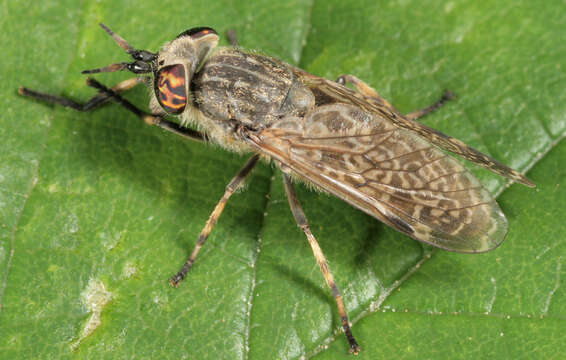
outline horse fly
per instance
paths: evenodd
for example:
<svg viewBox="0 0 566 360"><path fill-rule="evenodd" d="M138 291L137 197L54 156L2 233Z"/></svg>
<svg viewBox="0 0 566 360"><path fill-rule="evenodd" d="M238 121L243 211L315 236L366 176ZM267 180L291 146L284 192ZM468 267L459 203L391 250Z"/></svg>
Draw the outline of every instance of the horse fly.
<svg viewBox="0 0 566 360"><path fill-rule="evenodd" d="M102 23L102 27L134 60L82 72L88 74L126 70L139 75L109 88L89 77L86 84L99 90L96 96L84 103L20 87L19 94L82 111L93 110L110 101L119 103L145 122L190 139L215 143L230 151L253 154L231 181L206 223L188 260L169 282L176 287L186 276L230 197L242 184L262 157L282 169L285 189L293 216L308 240L323 276L334 297L351 353L358 353L360 348L352 333L343 298L296 195L292 179L312 184L316 188L334 195L412 238L446 250L467 253L480 253L494 249L505 239L508 226L506 218L492 196L467 169L440 149L449 151L512 180L533 187L533 183L521 174L458 140L415 121L442 106L452 95L446 92L439 101L424 109L403 115L373 89L353 75L342 75L335 82L315 76L277 59L233 47L216 47L220 36L210 27L199 27L184 31L156 52L135 49ZM149 102L151 113L143 112L119 94L141 83L153 88ZM179 121L167 120L168 115ZM351 83L356 92L346 86Z"/></svg>

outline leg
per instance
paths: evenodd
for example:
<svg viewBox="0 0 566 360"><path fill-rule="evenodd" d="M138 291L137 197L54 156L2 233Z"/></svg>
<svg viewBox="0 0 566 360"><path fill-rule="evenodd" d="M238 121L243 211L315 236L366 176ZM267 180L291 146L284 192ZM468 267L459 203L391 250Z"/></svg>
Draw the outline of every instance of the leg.
<svg viewBox="0 0 566 360"><path fill-rule="evenodd" d="M387 106L392 108L393 107L387 100L382 97L372 88L363 81L352 75L342 75L335 81L343 85L350 83L356 88L356 90L365 96L378 100ZM432 105L420 110L415 111L405 115L407 119L414 121L423 117L437 110L447 102L455 97L453 93L449 91L445 91L440 99Z"/></svg>
<svg viewBox="0 0 566 360"><path fill-rule="evenodd" d="M353 75L342 75L337 78L336 82L342 85L345 85L349 83L353 85L356 89L359 92L365 96L382 100L387 104L390 104L383 98L371 87L360 79Z"/></svg>
<svg viewBox="0 0 566 360"><path fill-rule="evenodd" d="M448 101L455 98L455 95L449 91L445 91L442 96L438 101L427 107L423 109L418 110L405 115L406 118L414 121L423 117L439 109Z"/></svg>
<svg viewBox="0 0 566 360"><path fill-rule="evenodd" d="M149 114L144 112L118 94L118 93L132 88L137 84L145 82L146 77L137 77L137 78L125 80L114 87L110 89L100 83L92 78L87 78L87 85L97 89L101 92L83 104L79 103L67 98L43 93L21 87L17 90L21 95L30 97L39 100L57 104L65 107L69 107L79 111L92 111L106 103L111 99L118 103L133 113L149 125L155 125L160 127L165 130L190 139L200 141L207 141L206 136L198 131L183 127L176 123L162 118L161 116Z"/></svg>
<svg viewBox="0 0 566 360"><path fill-rule="evenodd" d="M315 257L327 284L330 288L337 304L338 311L342 322L342 326L350 347L350 353L356 354L361 350L351 331L347 314L341 293L335 282L324 255L316 239L312 233L304 212L297 197L289 176L283 173L284 179L284 184L290 207L297 224L305 234L313 251Z"/></svg>
<svg viewBox="0 0 566 360"><path fill-rule="evenodd" d="M193 129L182 127L176 123L165 119L160 115L155 115L144 112L127 100L122 97L116 92L106 87L94 79L89 77L87 80L87 85L95 88L113 99L113 100L121 105L135 114L147 124L158 126L165 130L192 140L201 141L207 141L207 136Z"/></svg>
<svg viewBox="0 0 566 360"><path fill-rule="evenodd" d="M234 47L239 47L238 39L237 38L237 34L236 30L232 29L228 29L230 30L227 30L226 34L229 40L230 44Z"/></svg>
<svg viewBox="0 0 566 360"><path fill-rule="evenodd" d="M24 87L20 87L18 91L20 95L29 97L46 102L58 104L65 107L69 107L75 110L83 112L92 111L109 102L112 97L105 93L101 92L93 97L85 103L79 103L67 98L43 93L28 89ZM117 93L128 90L145 81L146 77L138 77L125 80L112 87L112 90Z"/></svg>
<svg viewBox="0 0 566 360"><path fill-rule="evenodd" d="M220 216L221 215L228 200L235 191L241 186L243 182L257 163L259 159L259 155L252 156L226 187L225 193L217 204L210 216L199 236L198 241L188 259L179 272L170 279L170 285L177 287L179 282L183 280L190 270L202 246L203 246L217 221Z"/></svg>

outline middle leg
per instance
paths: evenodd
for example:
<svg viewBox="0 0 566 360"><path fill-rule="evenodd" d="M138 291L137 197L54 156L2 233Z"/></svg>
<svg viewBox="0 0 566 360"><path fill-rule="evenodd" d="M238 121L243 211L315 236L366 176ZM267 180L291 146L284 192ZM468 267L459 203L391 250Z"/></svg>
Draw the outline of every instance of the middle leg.
<svg viewBox="0 0 566 360"><path fill-rule="evenodd" d="M213 211L210 216L199 236L197 243L189 257L179 272L170 279L170 284L175 287L184 279L192 267L200 250L206 241L218 219L222 213L227 202L233 193L242 185L244 181L256 165L259 159L259 155L255 154L248 161L233 178L226 187L225 192Z"/></svg>

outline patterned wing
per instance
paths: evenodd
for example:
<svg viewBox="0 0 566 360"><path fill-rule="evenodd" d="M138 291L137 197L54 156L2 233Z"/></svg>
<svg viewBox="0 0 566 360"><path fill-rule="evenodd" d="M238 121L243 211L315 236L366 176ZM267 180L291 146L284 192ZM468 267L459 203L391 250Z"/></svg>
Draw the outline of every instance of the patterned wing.
<svg viewBox="0 0 566 360"><path fill-rule="evenodd" d="M507 220L495 201L474 176L462 165L414 133L398 127L383 117L366 112L353 105L336 103L319 106L302 118L296 117L284 118L267 129L254 133L248 133L248 141L261 152L276 160L281 168L329 192L413 238L447 250L462 252L484 252L497 247L504 239L507 232Z"/></svg>
<svg viewBox="0 0 566 360"><path fill-rule="evenodd" d="M507 166L471 147L460 140L449 136L416 121L408 120L389 104L376 99L366 97L347 88L335 82L315 76L297 68L293 68L294 73L318 96L316 97L324 102L346 102L354 105L370 113L377 114L387 119L397 126L416 133L429 141L438 147L459 155L493 172L530 187L536 186L532 182L519 172Z"/></svg>

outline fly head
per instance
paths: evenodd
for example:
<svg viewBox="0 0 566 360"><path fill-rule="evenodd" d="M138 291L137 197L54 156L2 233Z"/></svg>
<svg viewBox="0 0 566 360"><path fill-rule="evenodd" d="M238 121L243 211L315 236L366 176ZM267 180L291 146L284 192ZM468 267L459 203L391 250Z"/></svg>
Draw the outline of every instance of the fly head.
<svg viewBox="0 0 566 360"><path fill-rule="evenodd" d="M187 108L189 90L192 77L197 70L204 62L207 56L217 45L219 38L215 30L207 27L200 27L187 30L180 34L173 40L169 43L165 44L157 56L157 67L154 72L154 91L157 101L164 111L170 114L177 115L181 114Z"/></svg>

